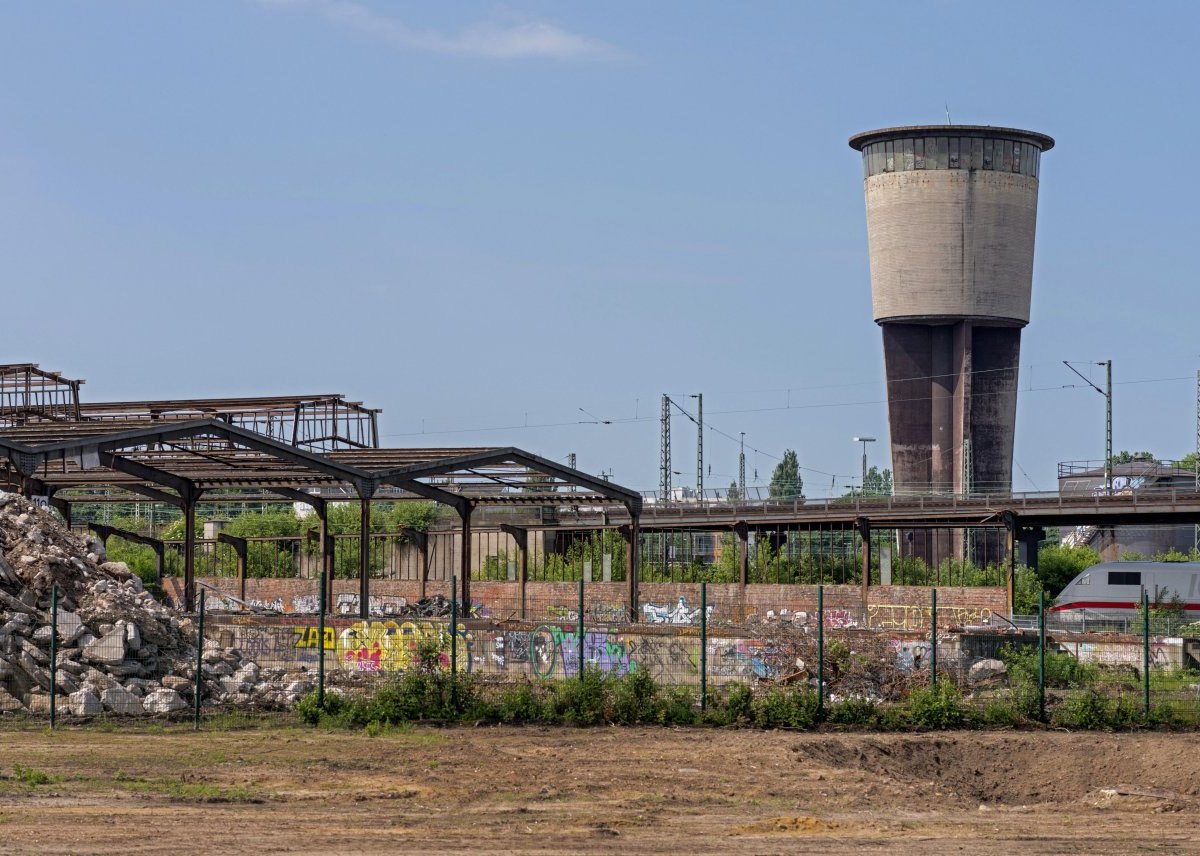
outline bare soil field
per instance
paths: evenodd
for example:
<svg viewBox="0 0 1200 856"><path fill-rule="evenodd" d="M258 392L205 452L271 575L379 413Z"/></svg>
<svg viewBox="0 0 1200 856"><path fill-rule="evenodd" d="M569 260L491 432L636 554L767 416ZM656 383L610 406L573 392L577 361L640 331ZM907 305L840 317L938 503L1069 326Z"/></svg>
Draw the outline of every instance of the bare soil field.
<svg viewBox="0 0 1200 856"><path fill-rule="evenodd" d="M185 725L64 728L53 734L33 727L0 729L0 853L506 853L539 854L639 853L736 854L889 852L978 854L1200 852L1200 755L1195 734L1089 734L1054 732L959 732L920 734L807 733L629 728L422 727L375 734L310 729L269 721L248 729L193 732Z"/></svg>

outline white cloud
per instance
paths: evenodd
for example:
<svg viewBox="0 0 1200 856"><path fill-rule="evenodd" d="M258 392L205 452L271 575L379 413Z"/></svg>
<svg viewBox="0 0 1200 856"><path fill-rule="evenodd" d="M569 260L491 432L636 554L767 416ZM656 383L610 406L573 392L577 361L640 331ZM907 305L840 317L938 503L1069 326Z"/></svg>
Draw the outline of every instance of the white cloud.
<svg viewBox="0 0 1200 856"><path fill-rule="evenodd" d="M620 52L610 44L570 32L550 23L534 22L507 25L495 23L475 24L456 34L449 35L414 29L363 4L352 0L253 0L259 5L271 8L308 10L317 13L332 23L352 29L382 40L400 49L417 50L456 56L497 59L544 58L559 60L601 60L619 58Z"/></svg>

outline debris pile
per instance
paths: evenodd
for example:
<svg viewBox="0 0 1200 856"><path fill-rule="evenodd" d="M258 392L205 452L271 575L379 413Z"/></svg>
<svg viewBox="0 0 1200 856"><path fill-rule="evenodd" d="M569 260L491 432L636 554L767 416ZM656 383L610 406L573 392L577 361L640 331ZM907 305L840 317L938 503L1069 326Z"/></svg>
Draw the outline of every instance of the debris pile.
<svg viewBox="0 0 1200 856"><path fill-rule="evenodd" d="M160 604L123 562L107 562L102 542L93 537L84 538L68 531L54 515L16 495L0 492L0 712L49 713L51 684L52 588L58 587L56 705L62 713L88 717L101 714L167 714L192 706L195 686L196 630L192 619ZM280 669L262 669L233 648L223 649L206 640L202 661L204 702L272 707L289 705L312 688L304 673L292 674Z"/></svg>

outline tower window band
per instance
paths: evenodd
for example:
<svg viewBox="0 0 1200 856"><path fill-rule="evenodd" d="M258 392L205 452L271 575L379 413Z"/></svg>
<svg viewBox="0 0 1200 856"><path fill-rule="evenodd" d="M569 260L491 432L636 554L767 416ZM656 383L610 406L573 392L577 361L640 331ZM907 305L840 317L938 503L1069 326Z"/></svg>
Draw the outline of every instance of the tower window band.
<svg viewBox="0 0 1200 856"><path fill-rule="evenodd" d="M976 137L909 137L877 142L862 148L865 178L882 173L914 170L945 169L981 170L1008 172L1037 178L1041 151L1030 143L1004 139L992 139Z"/></svg>

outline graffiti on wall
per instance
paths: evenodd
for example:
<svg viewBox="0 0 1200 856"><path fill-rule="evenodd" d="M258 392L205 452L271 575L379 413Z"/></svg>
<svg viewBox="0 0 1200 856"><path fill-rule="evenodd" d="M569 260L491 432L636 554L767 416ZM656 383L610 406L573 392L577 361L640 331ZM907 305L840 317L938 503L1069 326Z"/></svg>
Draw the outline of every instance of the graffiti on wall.
<svg viewBox="0 0 1200 856"><path fill-rule="evenodd" d="M451 665L451 635L447 624L421 621L359 621L340 631L328 626L322 639L316 626L293 627L295 648L332 650L336 652L336 660L342 668L365 672L391 672L404 671L418 665L424 652L433 651L438 666L448 670ZM473 648L472 636L461 623L453 636L453 642L457 647L457 665L460 671L470 671Z"/></svg>
<svg viewBox="0 0 1200 856"><path fill-rule="evenodd" d="M918 671L928 665L932 646L928 640L889 640L888 645L889 649L895 657L898 668L905 671Z"/></svg>
<svg viewBox="0 0 1200 856"><path fill-rule="evenodd" d="M1080 662L1093 663L1104 666L1128 666L1138 669L1142 666L1143 648L1141 643L1109 642L1068 642L1059 642L1060 649L1076 657ZM1151 669L1159 669L1177 667L1182 663L1182 642L1152 641L1150 645L1149 660Z"/></svg>
<svg viewBox="0 0 1200 856"><path fill-rule="evenodd" d="M699 674L699 642L697 638L685 637L639 636L626 638L625 643L629 651L629 656L636 665L637 669L645 671L660 682L678 682Z"/></svg>
<svg viewBox="0 0 1200 856"><path fill-rule="evenodd" d="M608 624L615 624L628 623L628 611L624 604L616 603L588 603L585 607L585 618L589 623ZM546 614L552 621L573 622L578 620L578 606L555 604L546 607Z"/></svg>
<svg viewBox="0 0 1200 856"><path fill-rule="evenodd" d="M541 625L530 636L528 662L533 675L543 678L577 675L579 669L580 639L577 633L550 625ZM582 654L587 668L595 668L610 674L622 675L637 669L625 644L616 634L604 631L593 631L584 633Z"/></svg>
<svg viewBox="0 0 1200 856"><path fill-rule="evenodd" d="M912 630L930 627L931 607L894 604L873 604L868 606L867 615L868 628L877 629ZM989 624L992 616L992 611L986 607L945 606L938 608L938 626L953 625L980 625Z"/></svg>
<svg viewBox="0 0 1200 856"><path fill-rule="evenodd" d="M408 601L406 597L383 595L377 596L371 595L368 600L369 614L386 616L402 614L408 605ZM360 595L352 593L339 593L336 597L334 610L338 615L351 616L360 614ZM317 608L314 604L311 612L316 612Z"/></svg>
<svg viewBox="0 0 1200 856"><path fill-rule="evenodd" d="M774 647L760 639L732 638L717 638L708 641L708 667L711 675L718 677L729 677L745 681L774 679L779 673L777 652Z"/></svg>
<svg viewBox="0 0 1200 856"><path fill-rule="evenodd" d="M644 671L659 680L688 678L699 674L698 639L633 635L604 630L584 632L582 651L585 667L618 676L637 671ZM552 625L542 625L532 632L516 631L494 632L484 643L490 645L490 656L485 658L490 668L511 674L516 673L538 678L574 677L579 672L580 640L577 631Z"/></svg>
<svg viewBox="0 0 1200 856"><path fill-rule="evenodd" d="M647 623L683 625L699 623L700 607L691 608L688 604L686 597L680 596L674 606L668 604L658 605L651 603L644 603L642 609L643 615ZM711 620L714 608L711 604L706 607L706 619Z"/></svg>

